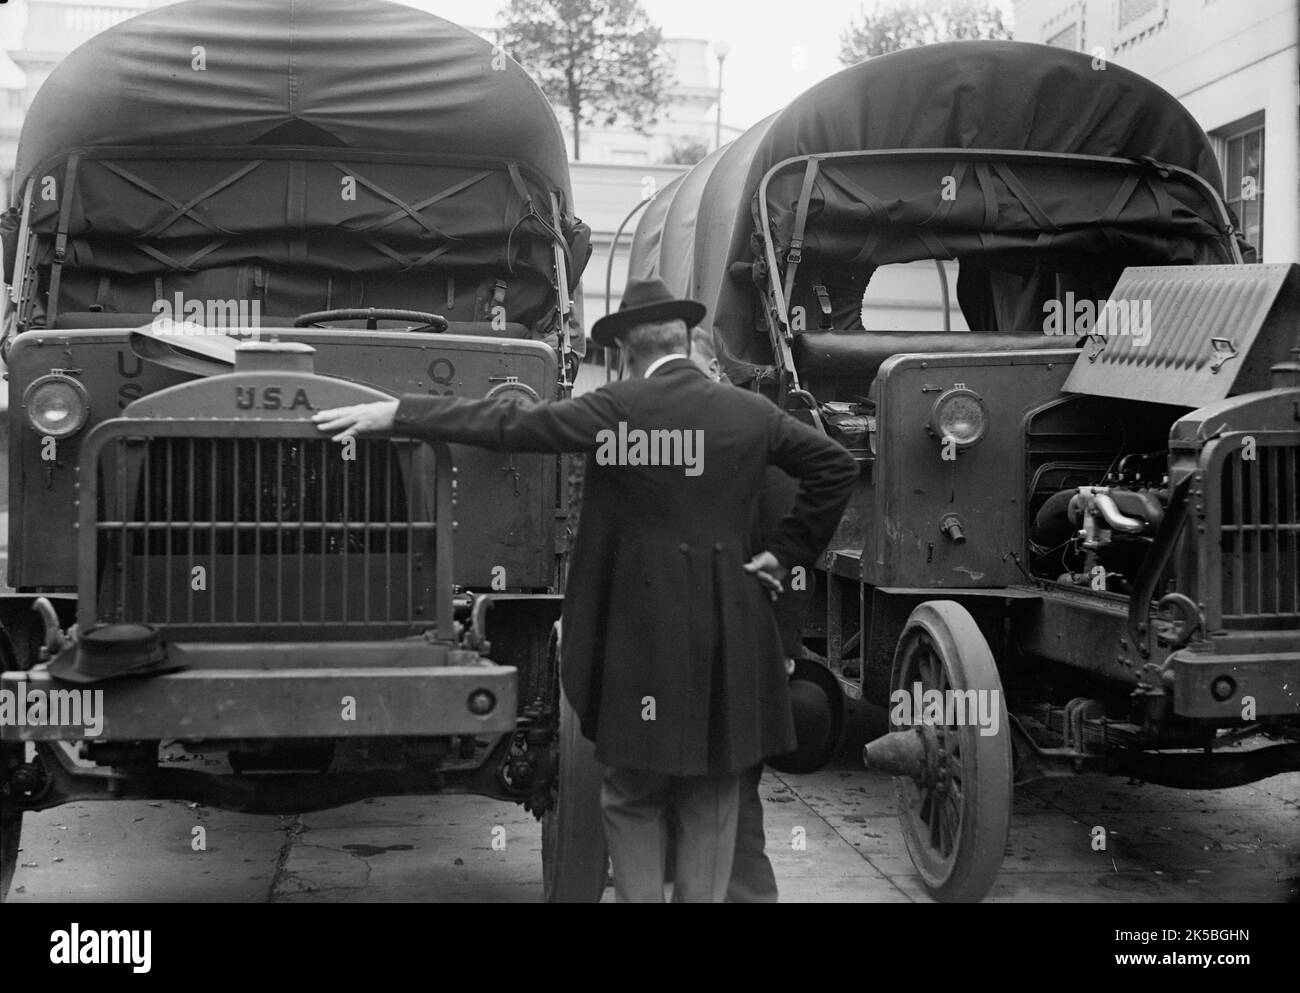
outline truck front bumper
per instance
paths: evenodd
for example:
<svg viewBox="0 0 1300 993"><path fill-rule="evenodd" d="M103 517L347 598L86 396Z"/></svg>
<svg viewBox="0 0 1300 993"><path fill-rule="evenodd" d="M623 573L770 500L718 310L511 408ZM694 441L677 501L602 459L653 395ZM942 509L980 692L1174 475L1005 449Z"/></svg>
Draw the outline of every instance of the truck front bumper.
<svg viewBox="0 0 1300 993"><path fill-rule="evenodd" d="M429 736L504 733L516 727L516 668L492 663L472 653L414 639L409 641L260 644L169 643L168 657L186 662L184 671L88 683L55 680L42 665L28 671L9 671L0 676L0 739L6 742L75 740L108 741Z"/></svg>
<svg viewBox="0 0 1300 993"><path fill-rule="evenodd" d="M1291 631L1213 638L1208 644L1180 650L1172 654L1165 663L1163 678L1166 689L1172 693L1174 712L1182 717L1236 721L1272 718L1300 717L1300 651L1295 650L1297 633Z"/></svg>

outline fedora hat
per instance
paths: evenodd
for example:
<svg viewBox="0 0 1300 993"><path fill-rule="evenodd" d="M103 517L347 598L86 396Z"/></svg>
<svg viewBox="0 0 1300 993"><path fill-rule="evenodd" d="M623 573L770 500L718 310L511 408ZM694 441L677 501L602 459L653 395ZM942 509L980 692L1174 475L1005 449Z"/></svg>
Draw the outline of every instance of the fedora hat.
<svg viewBox="0 0 1300 993"><path fill-rule="evenodd" d="M767 765L781 772L799 774L814 772L826 765L837 751L843 734L844 714L843 695L835 676L827 667L813 660L797 659L789 683L789 688L796 734L797 747L793 752L767 759Z"/></svg>
<svg viewBox="0 0 1300 993"><path fill-rule="evenodd" d="M78 683L95 683L124 677L153 675L185 668L183 661L169 659L157 628L141 624L114 624L98 626L79 633L46 666L51 676L62 681Z"/></svg>
<svg viewBox="0 0 1300 993"><path fill-rule="evenodd" d="M707 307L696 301L676 298L662 279L654 278L647 280L629 280L618 312L601 318L592 326L591 337L599 345L606 347L615 346L620 335L639 325L675 319L683 320L689 330L699 324L707 314Z"/></svg>

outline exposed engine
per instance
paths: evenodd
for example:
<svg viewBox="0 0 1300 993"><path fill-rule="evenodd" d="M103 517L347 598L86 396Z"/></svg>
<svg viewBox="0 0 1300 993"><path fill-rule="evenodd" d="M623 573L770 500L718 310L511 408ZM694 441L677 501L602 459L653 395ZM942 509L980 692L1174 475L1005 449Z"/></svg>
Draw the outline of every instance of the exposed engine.
<svg viewBox="0 0 1300 993"><path fill-rule="evenodd" d="M1030 534L1034 574L1064 583L1125 594L1130 593L1130 582L1146 555L1164 517L1169 495L1165 451L1128 454L1095 485L1083 485L1058 491L1046 499L1035 516Z"/></svg>

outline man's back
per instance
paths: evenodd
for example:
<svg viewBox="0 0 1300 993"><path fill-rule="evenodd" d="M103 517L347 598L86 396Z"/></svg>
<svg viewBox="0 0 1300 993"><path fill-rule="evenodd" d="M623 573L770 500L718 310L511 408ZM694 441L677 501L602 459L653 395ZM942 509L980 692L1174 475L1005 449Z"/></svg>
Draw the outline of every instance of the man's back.
<svg viewBox="0 0 1300 993"><path fill-rule="evenodd" d="M600 438L590 457L584 493L586 499L600 498L609 522L642 534L677 541L713 541L723 531L749 549L743 537L768 461L767 402L751 394L719 388L685 361L664 367L652 377L621 381L604 388L617 398L627 416Z"/></svg>
<svg viewBox="0 0 1300 993"><path fill-rule="evenodd" d="M770 459L789 465L806 478L810 463L821 458L829 477L853 471L850 459L817 433L796 424L762 397L715 384L687 361L673 361L647 379L625 380L608 387L620 421L588 460L583 517L574 551L573 575L605 577L604 589L596 596L580 591L566 600L566 688L604 762L688 774L741 769L794 746L780 640L761 586L743 567L756 552L750 524ZM802 526L790 526L773 544L790 549L806 541L809 512L837 521L842 500L801 507ZM643 464L680 453L679 465Z"/></svg>

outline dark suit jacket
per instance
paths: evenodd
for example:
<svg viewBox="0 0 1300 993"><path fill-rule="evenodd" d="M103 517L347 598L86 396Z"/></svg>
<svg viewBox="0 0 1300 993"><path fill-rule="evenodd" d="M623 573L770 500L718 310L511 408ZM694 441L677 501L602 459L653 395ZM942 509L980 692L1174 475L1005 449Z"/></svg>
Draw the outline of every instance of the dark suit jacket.
<svg viewBox="0 0 1300 993"><path fill-rule="evenodd" d="M618 381L572 400L528 406L509 400L478 401L422 396L402 397L395 432L513 452L588 452L582 511L564 603L563 684L601 763L683 776L741 770L796 746L778 628L760 585L742 566L754 553L750 527L767 465L776 465L801 482L795 505L771 536L767 547L785 564L812 561L829 541L846 504L858 470L847 451L758 395L714 383L685 358L664 364L652 377ZM621 422L627 429L703 431L703 472L688 476L681 466L601 465L597 455L602 430L618 431Z"/></svg>
<svg viewBox="0 0 1300 993"><path fill-rule="evenodd" d="M794 575L785 580L783 592L772 602L772 609L776 618L784 655L789 658L799 658L803 656L802 636L807 613L811 605L815 591L814 560L786 563L792 568L803 568L803 574L798 584ZM751 527L752 543L755 548L764 549L795 502L798 492L798 483L779 469L769 465L763 479L763 485L757 500L756 516Z"/></svg>

